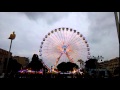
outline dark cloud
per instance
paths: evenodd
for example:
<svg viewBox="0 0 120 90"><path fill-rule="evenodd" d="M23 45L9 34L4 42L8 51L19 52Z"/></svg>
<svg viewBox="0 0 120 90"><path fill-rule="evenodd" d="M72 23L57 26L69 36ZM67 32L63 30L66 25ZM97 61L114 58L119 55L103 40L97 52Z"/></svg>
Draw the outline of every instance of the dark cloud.
<svg viewBox="0 0 120 90"><path fill-rule="evenodd" d="M39 50L40 44L44 37L50 30L60 26L67 26L72 28L76 28L76 30L79 30L80 28L80 32L87 38L88 43L89 43L92 55L102 55L106 58L108 59L113 58L117 56L119 56L119 46L117 34L116 25L114 19L114 13L112 12L93 12L85 13L79 12L81 13L71 12L21 12L0 12L0 48L2 48L6 50L9 50L10 41L8 38L11 32L12 33L14 30L16 34L16 37L14 41L13 42L11 51L13 52L13 55L16 55L28 57L32 57L32 54L35 53L39 54ZM86 19L87 15L89 17Z"/></svg>
<svg viewBox="0 0 120 90"><path fill-rule="evenodd" d="M88 19L90 24L89 27L88 34L89 32L88 37L88 39L91 49L92 54L97 55L101 54L102 55L106 58L104 59L110 59L114 57L118 57L119 52L118 48L119 50L119 46L117 33L115 21L114 14L113 12L90 12L92 13L88 13Z"/></svg>
<svg viewBox="0 0 120 90"><path fill-rule="evenodd" d="M105 13L107 12L102 13L104 12L99 12L97 13L88 13L88 19L90 23L89 30L89 37L91 37L90 40L92 43L99 43L103 40L105 40L103 38L113 35L115 34L112 34L114 29L115 29L115 25L114 16L113 17L114 13L110 12Z"/></svg>
<svg viewBox="0 0 120 90"><path fill-rule="evenodd" d="M48 24L52 24L65 17L69 15L69 12L24 12L25 15L26 13L26 15L29 19L37 21L35 20L40 19L41 19L45 20Z"/></svg>
<svg viewBox="0 0 120 90"><path fill-rule="evenodd" d="M29 19L36 20L39 18L40 18L44 17L45 13L46 12L23 12L25 15L26 13L26 15Z"/></svg>

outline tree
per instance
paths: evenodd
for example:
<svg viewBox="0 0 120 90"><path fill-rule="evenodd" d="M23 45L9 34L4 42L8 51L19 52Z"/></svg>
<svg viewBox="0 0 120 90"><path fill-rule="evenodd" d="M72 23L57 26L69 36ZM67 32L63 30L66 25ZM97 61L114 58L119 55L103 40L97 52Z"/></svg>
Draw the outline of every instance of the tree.
<svg viewBox="0 0 120 90"><path fill-rule="evenodd" d="M57 65L57 69L62 72L66 72L67 71L66 67L65 63L66 65L66 62L61 62L61 63Z"/></svg>
<svg viewBox="0 0 120 90"><path fill-rule="evenodd" d="M57 69L58 67L58 70L62 72L73 71L73 68L77 68L78 70L79 66L77 64L69 62L65 63L67 62L63 62L59 64L58 63Z"/></svg>
<svg viewBox="0 0 120 90"><path fill-rule="evenodd" d="M76 61L80 63L80 67L81 69L82 65L84 65L84 61L82 59L78 59L80 60Z"/></svg>
<svg viewBox="0 0 120 90"><path fill-rule="evenodd" d="M89 60L84 63L86 63L85 66L86 69L96 69L97 67L97 59L89 59Z"/></svg>
<svg viewBox="0 0 120 90"><path fill-rule="evenodd" d="M28 65L27 67L32 69L33 70L38 71L43 68L43 64L41 60L40 61L37 54L34 54L32 58L32 60Z"/></svg>

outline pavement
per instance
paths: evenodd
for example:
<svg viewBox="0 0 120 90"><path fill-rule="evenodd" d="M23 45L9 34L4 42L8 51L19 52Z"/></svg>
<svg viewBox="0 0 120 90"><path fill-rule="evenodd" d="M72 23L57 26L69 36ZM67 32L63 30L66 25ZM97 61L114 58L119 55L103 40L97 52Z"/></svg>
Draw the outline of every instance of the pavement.
<svg viewBox="0 0 120 90"><path fill-rule="evenodd" d="M4 78L4 74L3 72L1 76L0 74L0 78Z"/></svg>

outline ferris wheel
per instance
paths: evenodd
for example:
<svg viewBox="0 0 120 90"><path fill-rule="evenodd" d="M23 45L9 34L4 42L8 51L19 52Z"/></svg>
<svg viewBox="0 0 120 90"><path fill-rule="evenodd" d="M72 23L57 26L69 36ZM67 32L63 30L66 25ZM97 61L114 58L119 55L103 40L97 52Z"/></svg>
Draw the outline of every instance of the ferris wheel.
<svg viewBox="0 0 120 90"><path fill-rule="evenodd" d="M45 36L43 39L43 41L41 43L39 53L40 51L40 56L46 65L50 68L52 66L56 67L59 63L63 62L67 62L69 61L71 62L78 63L76 62L80 59L84 61L85 61L89 58L90 54L90 50L89 45L84 36L79 32L78 32L75 30L71 28L67 28L63 27L62 28L58 28L53 30L46 35Z"/></svg>

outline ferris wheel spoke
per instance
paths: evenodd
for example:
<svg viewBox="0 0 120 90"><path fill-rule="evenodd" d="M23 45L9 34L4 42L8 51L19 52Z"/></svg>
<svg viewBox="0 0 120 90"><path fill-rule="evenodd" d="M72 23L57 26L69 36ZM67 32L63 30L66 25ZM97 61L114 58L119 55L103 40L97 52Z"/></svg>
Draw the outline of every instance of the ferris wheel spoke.
<svg viewBox="0 0 120 90"><path fill-rule="evenodd" d="M83 42L83 38L82 34L78 35L77 34L78 39L82 40ZM74 41L75 41L75 40L74 39Z"/></svg>
<svg viewBox="0 0 120 90"><path fill-rule="evenodd" d="M74 54L75 54L82 57L84 54L84 52L82 50L79 54L78 51L79 50L74 50L73 52L71 55L71 57L73 53Z"/></svg>
<svg viewBox="0 0 120 90"><path fill-rule="evenodd" d="M59 33L61 37L62 42L63 44L64 39L63 41L63 36L61 31L63 30L61 29L58 31L61 33Z"/></svg>
<svg viewBox="0 0 120 90"><path fill-rule="evenodd" d="M77 47L80 48L85 46L80 42L77 42L73 44L70 44L71 47L76 47L77 49ZM80 47L78 47L78 46L79 46Z"/></svg>
<svg viewBox="0 0 120 90"><path fill-rule="evenodd" d="M44 46L43 48L42 46L42 50L58 50L54 47L50 46L46 47L48 46Z"/></svg>
<svg viewBox="0 0 120 90"><path fill-rule="evenodd" d="M77 38L73 41L71 41L72 44L76 44L74 43L78 42L83 40L81 38Z"/></svg>
<svg viewBox="0 0 120 90"><path fill-rule="evenodd" d="M47 46L52 44L56 44L56 42L53 42L48 39L46 39L47 42L43 44L46 44Z"/></svg>
<svg viewBox="0 0 120 90"><path fill-rule="evenodd" d="M52 40L50 40L52 42L52 40L55 41L55 43L57 43L57 45L59 45L58 41L59 42L59 40L58 39L56 39L56 37L53 36L53 34L51 35ZM54 42L53 43L54 43Z"/></svg>
<svg viewBox="0 0 120 90"><path fill-rule="evenodd" d="M60 44L61 44L61 40L59 36L55 34L58 32L54 32L55 37L56 36L59 43Z"/></svg>
<svg viewBox="0 0 120 90"><path fill-rule="evenodd" d="M71 43L75 42L76 39L80 39L75 37L77 37L77 35L75 35L70 42Z"/></svg>
<svg viewBox="0 0 120 90"><path fill-rule="evenodd" d="M62 28L60 32L62 33L61 34L62 42L64 42L64 36Z"/></svg>
<svg viewBox="0 0 120 90"><path fill-rule="evenodd" d="M52 57L53 61L55 58L56 56L57 58L58 54L50 53L45 53L47 54L43 56L46 57Z"/></svg>
<svg viewBox="0 0 120 90"><path fill-rule="evenodd" d="M79 56L83 56L84 54L82 53L85 53L81 51L81 53L79 53L76 51L74 51L73 54L75 54Z"/></svg>
<svg viewBox="0 0 120 90"><path fill-rule="evenodd" d="M77 54L73 54L70 56L74 59L72 60L76 60L78 56Z"/></svg>
<svg viewBox="0 0 120 90"><path fill-rule="evenodd" d="M68 42L68 43L72 42L72 41L77 35L76 30L72 31L73 33L73 34L71 38Z"/></svg>
<svg viewBox="0 0 120 90"><path fill-rule="evenodd" d="M57 45L59 45L59 43L56 43L59 41L54 39L57 39L55 38L51 35L51 37L49 38L53 39L49 41L52 42L56 44ZM54 41L56 42L53 42Z"/></svg>
<svg viewBox="0 0 120 90"><path fill-rule="evenodd" d="M65 28L62 28L62 32L61 30L63 37L63 41L65 44Z"/></svg>
<svg viewBox="0 0 120 90"><path fill-rule="evenodd" d="M59 31L55 32L57 33L57 36L58 36L61 43L62 44L63 43L62 40L60 33L57 32L61 32Z"/></svg>
<svg viewBox="0 0 120 90"><path fill-rule="evenodd" d="M47 45L43 47L43 49L48 50L57 50L57 46L55 46L52 44L48 46Z"/></svg>
<svg viewBox="0 0 120 90"><path fill-rule="evenodd" d="M80 57L80 59L84 60L82 56L83 55L73 55L72 57L76 59L77 61Z"/></svg>
<svg viewBox="0 0 120 90"><path fill-rule="evenodd" d="M58 30L56 28L54 31L54 35L56 36L59 41L62 41L59 39L61 39L59 35L57 34Z"/></svg>
<svg viewBox="0 0 120 90"><path fill-rule="evenodd" d="M63 30L64 40L64 44L66 42L65 39L65 30Z"/></svg>
<svg viewBox="0 0 120 90"><path fill-rule="evenodd" d="M77 50L74 50L73 53L78 55L78 54Z"/></svg>
<svg viewBox="0 0 120 90"><path fill-rule="evenodd" d="M49 57L53 57L54 55L54 57L58 55L59 54L49 53L45 52L47 53L43 56Z"/></svg>
<svg viewBox="0 0 120 90"><path fill-rule="evenodd" d="M68 43L73 33L70 33L70 32L68 33L68 35L67 35L67 40L66 43L68 44ZM68 31L70 31L70 29ZM72 29L71 29L72 30Z"/></svg>
<svg viewBox="0 0 120 90"><path fill-rule="evenodd" d="M79 50L79 52L83 53L88 50L81 50L83 49ZM75 51L78 51L76 48Z"/></svg>
<svg viewBox="0 0 120 90"><path fill-rule="evenodd" d="M47 48L47 46L44 46L43 50L54 50L51 48ZM45 49L45 47L46 47L46 48Z"/></svg>
<svg viewBox="0 0 120 90"><path fill-rule="evenodd" d="M52 52L57 53L61 52L56 49L43 49L43 52L47 52L51 53Z"/></svg>
<svg viewBox="0 0 120 90"><path fill-rule="evenodd" d="M60 44L56 44L58 43L51 41L53 40L46 40L49 42L48 45L51 44L58 46ZM51 39L52 39L52 38L51 37Z"/></svg>
<svg viewBox="0 0 120 90"><path fill-rule="evenodd" d="M75 39L77 35L76 32L74 35L69 42L69 43L73 42L74 38ZM74 33L74 32L73 31L73 33Z"/></svg>
<svg viewBox="0 0 120 90"><path fill-rule="evenodd" d="M72 46L77 45L81 45L83 43L78 40L75 41L77 42L70 42L69 45Z"/></svg>
<svg viewBox="0 0 120 90"><path fill-rule="evenodd" d="M53 59L57 57L57 56L49 54L45 54L47 55L44 55L44 57L49 57L48 60L49 58L55 60Z"/></svg>
<svg viewBox="0 0 120 90"><path fill-rule="evenodd" d="M73 49L76 50L80 52L87 52L87 49L75 49L77 48Z"/></svg>
<svg viewBox="0 0 120 90"><path fill-rule="evenodd" d="M53 39L56 39L56 41L59 45L61 43L57 36L56 37L55 32L52 32L54 33L50 36L53 36Z"/></svg>
<svg viewBox="0 0 120 90"><path fill-rule="evenodd" d="M65 42L65 37L64 30L60 31L62 32L63 40L64 44Z"/></svg>
<svg viewBox="0 0 120 90"><path fill-rule="evenodd" d="M67 30L66 32L67 28L65 28L64 33L64 41L66 45L67 39L67 32L66 34Z"/></svg>
<svg viewBox="0 0 120 90"><path fill-rule="evenodd" d="M56 53L54 52L49 52L45 51L44 54L45 52L47 56L47 54L53 55ZM59 54L57 51L56 54Z"/></svg>
<svg viewBox="0 0 120 90"><path fill-rule="evenodd" d="M43 50L52 50L55 51L53 50L57 51L59 51L61 50L57 47L51 47L53 46L49 47L45 46L44 48L43 46ZM48 49L48 48L49 48L50 49Z"/></svg>
<svg viewBox="0 0 120 90"><path fill-rule="evenodd" d="M65 30L66 36L65 34L66 38L65 42L66 44L68 40L67 29Z"/></svg>
<svg viewBox="0 0 120 90"><path fill-rule="evenodd" d="M57 50L48 50L50 49L46 50L48 49L44 49L43 48L44 52L48 52L51 53L52 52L57 53L59 51Z"/></svg>
<svg viewBox="0 0 120 90"><path fill-rule="evenodd" d="M52 44L48 46L46 44L43 48L43 49L47 49L50 50L48 49L56 50L60 50L60 47L59 46L55 46Z"/></svg>
<svg viewBox="0 0 120 90"><path fill-rule="evenodd" d="M82 50L86 51L88 50L84 49L74 48L74 50L80 51L84 51Z"/></svg>
<svg viewBox="0 0 120 90"><path fill-rule="evenodd" d="M70 45L75 45L78 44L82 46L83 44L86 44L84 42L80 42L77 40L75 42L71 42ZM81 45L82 44L82 45Z"/></svg>
<svg viewBox="0 0 120 90"><path fill-rule="evenodd" d="M53 49L42 49L46 51L50 50L51 51L52 50L53 52Z"/></svg>
<svg viewBox="0 0 120 90"><path fill-rule="evenodd" d="M54 51L48 52L49 51L45 51L42 53L52 54L50 55L57 53L59 52L52 52Z"/></svg>
<svg viewBox="0 0 120 90"><path fill-rule="evenodd" d="M72 33L71 37L69 38L68 43L69 45L69 43L73 37L74 36L74 32L71 31Z"/></svg>
<svg viewBox="0 0 120 90"><path fill-rule="evenodd" d="M73 61L73 62L78 58L75 58L79 55L75 54L71 54L73 55L70 55L70 57Z"/></svg>
<svg viewBox="0 0 120 90"><path fill-rule="evenodd" d="M73 39L70 43L71 44L75 44L77 42L81 41L81 39L77 37L78 38Z"/></svg>
<svg viewBox="0 0 120 90"><path fill-rule="evenodd" d="M68 30L67 32L67 30L66 31L67 35L67 39L66 43L68 43L71 33L69 32L68 31L71 31L70 30L69 28Z"/></svg>
<svg viewBox="0 0 120 90"><path fill-rule="evenodd" d="M70 56L74 56L72 55L76 56L74 57L78 56L78 53L74 51L71 53L70 52Z"/></svg>
<svg viewBox="0 0 120 90"><path fill-rule="evenodd" d="M80 45L76 43L75 45L69 45L74 49L75 48L79 50L80 49L86 49L85 45Z"/></svg>
<svg viewBox="0 0 120 90"><path fill-rule="evenodd" d="M66 41L65 30L63 31L64 37L64 43L66 43Z"/></svg>

